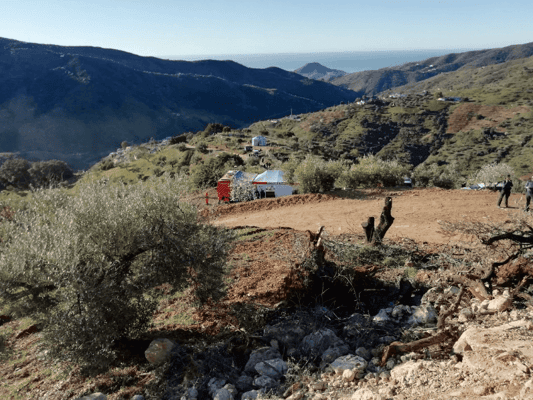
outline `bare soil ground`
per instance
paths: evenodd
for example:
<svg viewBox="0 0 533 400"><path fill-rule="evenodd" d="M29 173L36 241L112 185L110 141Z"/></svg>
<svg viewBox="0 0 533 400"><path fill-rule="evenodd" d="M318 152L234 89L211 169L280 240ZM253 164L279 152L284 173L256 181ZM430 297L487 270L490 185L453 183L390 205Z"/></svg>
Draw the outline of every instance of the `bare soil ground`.
<svg viewBox="0 0 533 400"><path fill-rule="evenodd" d="M233 304L253 303L272 308L278 306L303 284L294 273L294 267L301 259L310 239L309 231L315 232L320 225L324 225L328 234L350 242L361 242L363 238L361 223L371 216L379 217L386 195L393 198L392 214L395 220L386 237L388 243L397 242L407 246L417 246L419 251L433 251L449 249L460 237L449 238L439 231L439 220L455 221L463 219L505 221L524 207L524 197L516 194L511 195L509 210L496 208L497 193L485 191L426 189L422 190L380 189L347 192L341 191L327 194L301 195L220 206L216 204L216 189L209 189L210 204L205 206L205 191L191 198L214 223L236 228L240 238L230 256L231 273L228 279L228 295L221 303L195 310L186 302L186 296L171 296L171 287L161 286L161 293L166 294L154 316L152 330L139 340L124 344L121 353L125 365L98 376L84 377L76 366L63 363L52 365L42 357L39 331L27 320L12 320L0 314L0 336L4 337L0 347L0 399L73 399L83 394L99 391L106 393L109 400L130 399L132 395L143 392L143 388L154 379L154 372L144 357L144 352L152 339L164 337L186 344L219 333L222 328L237 329L238 321L227 312ZM378 279L393 280L404 274L404 269L381 268L375 275ZM440 271L420 271L415 279L430 284L444 277ZM443 376L452 387L456 378Z"/></svg>
<svg viewBox="0 0 533 400"><path fill-rule="evenodd" d="M333 235L351 233L362 234L361 224L370 216L374 216L378 222L383 206L385 197L389 196L393 198L392 215L395 219L386 237L393 240L408 238L420 243L449 244L462 238L457 237L449 238L440 230L439 221L473 220L478 221L488 220L505 222L511 214L521 211L525 206L525 196L518 194L512 194L509 200L509 208L498 209L497 205L498 193L490 191L448 190L434 188L406 190L377 189L348 192L339 191L335 194L320 194L298 195L272 199L262 199L251 202L225 205L218 208L215 213L216 218L215 223L229 226L288 227L301 231L309 230L314 232L323 224L327 232Z"/></svg>
<svg viewBox="0 0 533 400"><path fill-rule="evenodd" d="M513 118L516 114L530 112L530 107L521 106L508 109L501 106L489 106L474 104L464 103L455 110L449 117L447 133L457 133L462 130L463 131L474 130L484 128L489 128L496 127L504 121L504 120ZM480 115L486 118L478 119L475 115Z"/></svg>

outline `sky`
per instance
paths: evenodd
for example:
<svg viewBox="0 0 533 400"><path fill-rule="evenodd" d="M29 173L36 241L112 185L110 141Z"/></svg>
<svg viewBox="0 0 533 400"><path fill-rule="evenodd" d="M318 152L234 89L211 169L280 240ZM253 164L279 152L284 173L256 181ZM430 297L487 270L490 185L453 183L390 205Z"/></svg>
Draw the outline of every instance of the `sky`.
<svg viewBox="0 0 533 400"><path fill-rule="evenodd" d="M193 56L211 55L372 51L435 49L483 49L533 42L533 1L529 0L363 0L186 0L0 0L0 37L35 43L71 46L92 46L117 49L143 56L163 57L184 55Z"/></svg>

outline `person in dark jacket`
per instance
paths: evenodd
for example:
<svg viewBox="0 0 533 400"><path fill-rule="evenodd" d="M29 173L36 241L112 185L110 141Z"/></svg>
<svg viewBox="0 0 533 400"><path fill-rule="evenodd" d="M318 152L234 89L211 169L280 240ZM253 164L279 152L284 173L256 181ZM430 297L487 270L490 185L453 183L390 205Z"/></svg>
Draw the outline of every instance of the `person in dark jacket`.
<svg viewBox="0 0 533 400"><path fill-rule="evenodd" d="M503 199L505 199L505 207L508 208L508 200L510 196L513 185L510 175L509 174L505 180L504 179L503 185L501 189L499 198L497 204L500 209L500 205Z"/></svg>
<svg viewBox="0 0 533 400"><path fill-rule="evenodd" d="M525 185L526 193L526 205L525 210L526 212L529 211L530 201L531 203L531 198L533 194L533 176L531 176L530 180L527 181Z"/></svg>

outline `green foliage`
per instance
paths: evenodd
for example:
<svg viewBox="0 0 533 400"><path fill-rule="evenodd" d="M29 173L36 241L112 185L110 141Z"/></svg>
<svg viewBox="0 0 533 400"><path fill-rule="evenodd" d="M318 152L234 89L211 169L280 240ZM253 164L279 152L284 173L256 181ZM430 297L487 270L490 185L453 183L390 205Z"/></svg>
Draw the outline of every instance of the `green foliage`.
<svg viewBox="0 0 533 400"><path fill-rule="evenodd" d="M427 164L421 164L414 169L412 177L416 186L423 187L439 187L449 189L459 188L463 182L463 177L459 174L456 162L451 163L439 168L437 164L425 165Z"/></svg>
<svg viewBox="0 0 533 400"><path fill-rule="evenodd" d="M396 160L385 160L373 155L368 155L358 159L358 163L351 166L351 168L343 173L339 179L339 185L352 188L363 187L373 187L379 184L386 187L399 185L403 182L403 178L409 173L410 167L400 163Z"/></svg>
<svg viewBox="0 0 533 400"><path fill-rule="evenodd" d="M0 182L5 186L11 185L17 188L28 188L31 181L31 176L29 170L31 166L30 162L24 159L18 158L10 158L4 162L0 168Z"/></svg>
<svg viewBox="0 0 533 400"><path fill-rule="evenodd" d="M207 144L203 142L196 145L196 151L197 149L200 153L204 154L208 153L207 147L208 148Z"/></svg>
<svg viewBox="0 0 533 400"><path fill-rule="evenodd" d="M316 193L329 191L333 189L335 181L338 179L344 166L343 161L331 161L327 162L319 157L309 155L300 163L294 172L294 176L295 176L300 185L299 190L300 193Z"/></svg>
<svg viewBox="0 0 533 400"><path fill-rule="evenodd" d="M212 187L216 186L218 181L228 169L232 169L236 166L238 167L244 165L244 162L240 156L226 153L221 153L216 157L212 157L193 167L192 174L192 180L197 189L205 186Z"/></svg>
<svg viewBox="0 0 533 400"><path fill-rule="evenodd" d="M187 142L187 136L184 134L180 135L177 135L170 138L169 143L171 145L183 143Z"/></svg>
<svg viewBox="0 0 533 400"><path fill-rule="evenodd" d="M189 287L198 302L220 299L224 293L223 275L227 256L233 240L233 232L200 222L195 207L181 201L181 196L190 190L189 182L182 177L175 179L163 178L127 186L103 181L81 185L75 197L68 196L65 191L48 189L36 191L25 212L16 214L13 221L3 220L3 241L0 245L0 306L9 308L15 316L30 316L43 325L43 338L53 357L75 360L83 366L107 367L115 357L113 343L122 338L135 338L147 330L156 305L152 288L163 283L169 283L177 292Z"/></svg>
<svg viewBox="0 0 533 400"><path fill-rule="evenodd" d="M102 171L106 171L111 169L115 167L115 165L113 161L111 160L105 160L100 163L100 168Z"/></svg>

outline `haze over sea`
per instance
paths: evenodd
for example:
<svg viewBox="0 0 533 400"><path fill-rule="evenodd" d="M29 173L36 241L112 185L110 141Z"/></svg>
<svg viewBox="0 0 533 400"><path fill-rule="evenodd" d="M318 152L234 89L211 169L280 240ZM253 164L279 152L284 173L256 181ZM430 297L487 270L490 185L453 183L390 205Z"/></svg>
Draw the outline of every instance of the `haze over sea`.
<svg viewBox="0 0 533 400"><path fill-rule="evenodd" d="M341 70L350 73L368 70L376 70L382 68L396 66L409 62L422 61L428 58L453 53L459 53L477 49L437 49L433 50L384 51L325 52L311 53L288 53L268 54L204 55L200 56L196 55L192 56L183 55L179 56L163 56L159 57L173 60L195 61L211 59L216 60L232 60L249 68L266 68L274 66L289 71L293 71L311 62L317 62L329 68Z"/></svg>

